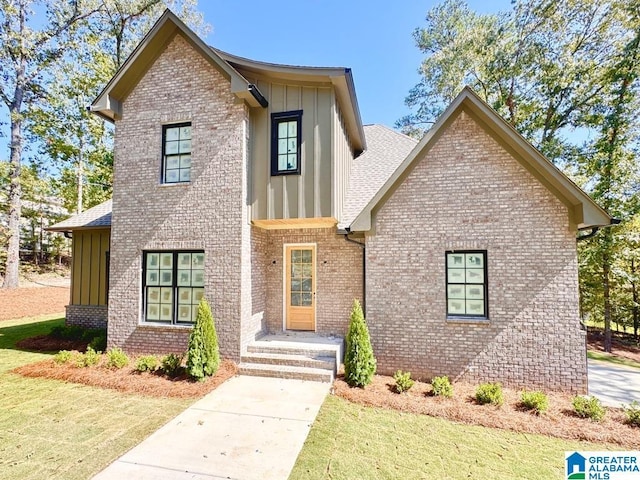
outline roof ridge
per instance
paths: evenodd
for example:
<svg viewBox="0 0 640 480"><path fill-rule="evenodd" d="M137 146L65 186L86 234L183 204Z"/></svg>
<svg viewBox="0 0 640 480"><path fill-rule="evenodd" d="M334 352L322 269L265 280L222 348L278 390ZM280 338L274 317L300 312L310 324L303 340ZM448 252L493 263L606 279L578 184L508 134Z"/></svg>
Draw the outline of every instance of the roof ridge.
<svg viewBox="0 0 640 480"><path fill-rule="evenodd" d="M370 124L366 124L362 126L367 127L369 127L373 126L380 127L384 129L401 137L403 137L409 139L414 142L417 143L420 141L402 132L400 132L384 124L378 123L372 123Z"/></svg>

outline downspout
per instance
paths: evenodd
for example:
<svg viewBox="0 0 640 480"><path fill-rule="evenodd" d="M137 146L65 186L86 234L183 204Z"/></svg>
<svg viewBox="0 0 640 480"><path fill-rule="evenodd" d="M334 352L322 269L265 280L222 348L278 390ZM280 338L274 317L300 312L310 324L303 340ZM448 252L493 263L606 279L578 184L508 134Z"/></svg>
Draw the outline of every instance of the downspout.
<svg viewBox="0 0 640 480"><path fill-rule="evenodd" d="M350 228L346 227L344 237L346 241L357 245L362 248L362 284L363 288L362 297L363 295L362 303L362 307L365 318L366 318L366 247L365 243L354 240L348 236L351 233Z"/></svg>

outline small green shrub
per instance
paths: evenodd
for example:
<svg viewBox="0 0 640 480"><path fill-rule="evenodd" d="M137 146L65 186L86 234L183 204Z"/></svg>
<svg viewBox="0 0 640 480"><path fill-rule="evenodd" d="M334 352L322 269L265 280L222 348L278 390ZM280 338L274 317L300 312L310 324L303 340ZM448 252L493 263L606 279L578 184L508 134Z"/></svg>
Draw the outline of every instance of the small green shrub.
<svg viewBox="0 0 640 480"><path fill-rule="evenodd" d="M136 370L139 372L154 372L158 368L159 364L159 359L154 355L144 355L137 358L136 364Z"/></svg>
<svg viewBox="0 0 640 480"><path fill-rule="evenodd" d="M128 365L130 361L129 358L120 348L115 347L106 352L107 360L107 367L111 368L120 369Z"/></svg>
<svg viewBox="0 0 640 480"><path fill-rule="evenodd" d="M205 298L202 298L199 304L195 324L189 338L186 365L187 371L190 377L202 381L206 376L210 376L216 373L219 367L220 362L218 340L212 313L209 305Z"/></svg>
<svg viewBox="0 0 640 480"><path fill-rule="evenodd" d="M447 398L453 397L453 388L448 377L446 376L438 376L431 380L432 390L433 396L441 396Z"/></svg>
<svg viewBox="0 0 640 480"><path fill-rule="evenodd" d="M628 405L623 408L627 418L626 423L633 426L640 427L640 403L634 400Z"/></svg>
<svg viewBox="0 0 640 480"><path fill-rule="evenodd" d="M100 333L96 336L92 338L87 346L98 352L102 352L106 350L107 341L106 332Z"/></svg>
<svg viewBox="0 0 640 480"><path fill-rule="evenodd" d="M374 356L368 329L360 303L354 299L350 317L350 323L346 337L346 346L344 360L345 380L350 386L362 388L371 383L376 370L376 360Z"/></svg>
<svg viewBox="0 0 640 480"><path fill-rule="evenodd" d="M395 386L397 393L402 393L409 390L415 383L413 379L411 379L411 373L407 371L408 372L403 372L399 370L395 372L393 377L396 383Z"/></svg>
<svg viewBox="0 0 640 480"><path fill-rule="evenodd" d="M53 359L56 364L65 364L69 362L70 362L73 357L73 353L71 351L63 350L61 351L60 351L55 355Z"/></svg>
<svg viewBox="0 0 640 480"><path fill-rule="evenodd" d="M594 421L599 421L603 419L606 412L605 408L597 398L592 396L577 396L573 398L572 404L575 412L580 418L588 418Z"/></svg>
<svg viewBox="0 0 640 480"><path fill-rule="evenodd" d="M521 395L521 406L527 410L533 411L534 413L539 414L543 413L547 410L549 405L548 396L544 392L538 391L523 391Z"/></svg>
<svg viewBox="0 0 640 480"><path fill-rule="evenodd" d="M183 355L179 355L172 353L163 357L161 364L161 368L164 373L169 377L174 378L180 375L183 371L182 363Z"/></svg>
<svg viewBox="0 0 640 480"><path fill-rule="evenodd" d="M61 325L51 328L50 336L57 339L68 340L81 340L85 333L85 329L79 326L73 325Z"/></svg>
<svg viewBox="0 0 640 480"><path fill-rule="evenodd" d="M94 366L99 364L101 359L101 353L95 351L92 347L87 347L86 353L82 354L78 354L76 360L76 366L81 367L79 368Z"/></svg>
<svg viewBox="0 0 640 480"><path fill-rule="evenodd" d="M500 383L494 382L490 382L479 385L476 391L475 396L476 402L482 405L489 404L499 406L503 404L503 396L502 387Z"/></svg>

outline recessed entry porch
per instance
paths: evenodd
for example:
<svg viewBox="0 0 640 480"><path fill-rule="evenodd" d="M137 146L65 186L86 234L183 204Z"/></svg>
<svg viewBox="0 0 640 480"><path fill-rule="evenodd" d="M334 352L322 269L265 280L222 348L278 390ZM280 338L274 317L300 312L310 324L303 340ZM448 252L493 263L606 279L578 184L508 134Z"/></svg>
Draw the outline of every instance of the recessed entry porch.
<svg viewBox="0 0 640 480"><path fill-rule="evenodd" d="M327 382L333 381L342 363L344 352L344 338L335 336L321 336L311 332L295 332L290 331L277 334L264 336L248 344L246 352L241 355L241 360L238 373L246 375L296 379Z"/></svg>

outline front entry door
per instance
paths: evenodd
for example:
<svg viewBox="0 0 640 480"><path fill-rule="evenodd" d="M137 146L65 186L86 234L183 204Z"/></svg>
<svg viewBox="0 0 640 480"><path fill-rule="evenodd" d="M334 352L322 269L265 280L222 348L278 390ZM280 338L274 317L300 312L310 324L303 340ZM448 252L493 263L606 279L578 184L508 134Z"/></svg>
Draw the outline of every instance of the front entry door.
<svg viewBox="0 0 640 480"><path fill-rule="evenodd" d="M300 330L315 331L315 245L304 245L302 246L285 246L286 272L285 281L286 329L291 330Z"/></svg>

